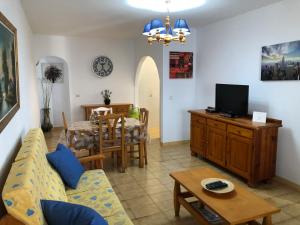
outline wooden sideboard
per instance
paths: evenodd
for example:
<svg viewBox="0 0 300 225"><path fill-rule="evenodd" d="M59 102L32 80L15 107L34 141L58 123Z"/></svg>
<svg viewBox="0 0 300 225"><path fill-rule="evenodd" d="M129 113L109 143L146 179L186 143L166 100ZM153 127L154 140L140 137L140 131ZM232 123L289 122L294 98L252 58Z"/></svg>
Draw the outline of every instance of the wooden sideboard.
<svg viewBox="0 0 300 225"><path fill-rule="evenodd" d="M217 113L208 113L204 110L191 110L191 138L190 147L192 156L200 156L221 166L246 179L249 185L253 186L261 181L270 179L275 176L277 146L278 132L278 128L282 126L282 121L274 119L268 118L266 123L260 123L252 122L251 117L235 118L226 118Z"/></svg>
<svg viewBox="0 0 300 225"><path fill-rule="evenodd" d="M89 120L91 113L92 109L98 108L99 107L103 107L112 108L114 114L115 113L122 113L126 116L128 116L129 108L134 104L128 103L118 103L114 104L107 105L103 104L91 104L81 105L81 106L84 110L85 116L85 120Z"/></svg>

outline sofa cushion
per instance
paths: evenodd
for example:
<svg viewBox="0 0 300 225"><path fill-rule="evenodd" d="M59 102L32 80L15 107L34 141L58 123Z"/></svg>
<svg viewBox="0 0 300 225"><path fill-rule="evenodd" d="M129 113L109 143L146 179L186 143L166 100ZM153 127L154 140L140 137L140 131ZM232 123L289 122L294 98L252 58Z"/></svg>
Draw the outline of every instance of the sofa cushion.
<svg viewBox="0 0 300 225"><path fill-rule="evenodd" d="M60 175L64 182L70 187L75 189L81 176L84 172L84 169L77 158L73 155L72 151L62 144L58 144L55 152L51 152L46 155L49 162L55 169Z"/></svg>
<svg viewBox="0 0 300 225"><path fill-rule="evenodd" d="M107 187L92 191L88 191L72 195L68 195L68 201L72 203L79 204L81 204L85 206L90 207L94 209L104 217L108 217L113 215L119 212L119 211L123 211L123 208L119 200L115 194L113 189L111 187Z"/></svg>
<svg viewBox="0 0 300 225"><path fill-rule="evenodd" d="M40 201L42 199L65 201L67 201L65 190L63 183L55 171L50 166L48 163L41 164L36 162L33 158L29 157L29 158L13 163L13 164L3 189L2 198L5 204L8 213L27 225L46 225L41 208Z"/></svg>
<svg viewBox="0 0 300 225"><path fill-rule="evenodd" d="M76 189L66 188L66 192L67 196L88 191L92 191L97 190L104 188L111 187L111 185L109 182L107 177L106 176L104 171L100 169L95 169L97 170L89 170L84 172L82 176L81 176Z"/></svg>
<svg viewBox="0 0 300 225"><path fill-rule="evenodd" d="M46 200L41 200L42 209L48 225L59 225L57 224L66 225L108 225L107 221L93 209L81 205L58 201Z"/></svg>
<svg viewBox="0 0 300 225"><path fill-rule="evenodd" d="M39 128L35 128L37 129L31 129L28 133L24 138L22 145L15 159L15 161L17 161L25 159L29 157L35 157L38 161L40 157L44 157L48 150L43 133L41 129Z"/></svg>
<svg viewBox="0 0 300 225"><path fill-rule="evenodd" d="M79 193L78 194L68 195L68 201L76 204L80 204L94 209L100 214L108 221L109 225L120 225L118 224L127 225L134 225L129 218L121 204L114 191L111 187L102 188L97 190L92 191L88 191Z"/></svg>

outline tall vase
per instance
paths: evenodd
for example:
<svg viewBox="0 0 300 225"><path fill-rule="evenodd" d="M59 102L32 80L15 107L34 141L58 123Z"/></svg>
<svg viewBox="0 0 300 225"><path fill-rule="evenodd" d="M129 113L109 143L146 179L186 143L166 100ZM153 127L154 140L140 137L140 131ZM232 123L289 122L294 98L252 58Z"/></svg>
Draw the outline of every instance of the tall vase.
<svg viewBox="0 0 300 225"><path fill-rule="evenodd" d="M110 105L111 100L109 98L105 98L104 101L105 105Z"/></svg>
<svg viewBox="0 0 300 225"><path fill-rule="evenodd" d="M42 123L41 127L44 132L48 132L52 130L51 129L53 128L52 122L51 124L50 113L50 108L43 108L42 111Z"/></svg>

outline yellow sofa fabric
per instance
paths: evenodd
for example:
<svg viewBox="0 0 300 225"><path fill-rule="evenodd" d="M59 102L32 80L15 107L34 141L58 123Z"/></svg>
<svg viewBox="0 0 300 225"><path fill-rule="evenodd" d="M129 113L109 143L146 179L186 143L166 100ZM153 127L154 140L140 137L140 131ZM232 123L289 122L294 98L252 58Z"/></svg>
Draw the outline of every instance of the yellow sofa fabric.
<svg viewBox="0 0 300 225"><path fill-rule="evenodd" d="M94 209L108 221L109 225L133 225L133 224L127 215L125 211L110 184L108 179L103 170L97 169L99 170L93 170L85 171L80 180L76 189L67 189L66 191L69 202L76 204L80 204Z"/></svg>
<svg viewBox="0 0 300 225"><path fill-rule="evenodd" d="M41 199L55 200L69 202L84 205L94 209L98 212L108 221L109 225L133 225L122 206L119 200L113 190L103 170L95 170L85 171L80 180L76 189L66 189L60 177L55 170L52 169L46 158L46 154L48 151L44 137L41 129L32 129L25 137L21 148L13 164L5 184L2 194L2 198L9 214L27 225L47 225L43 215L40 203Z"/></svg>
<svg viewBox="0 0 300 225"><path fill-rule="evenodd" d="M66 192L67 196L88 191L92 191L99 190L104 188L111 187L111 185L105 174L103 170L99 169L95 170L89 170L84 172L79 181L76 189L72 189L68 187L67 186Z"/></svg>
<svg viewBox="0 0 300 225"><path fill-rule="evenodd" d="M29 158L13 163L8 178L6 181L2 195L6 208L9 214L15 217L22 222L29 225L42 225L46 224L43 215L40 204L40 199L47 199L52 200L67 201L65 189L61 181L57 183L54 174L55 172L51 171L48 173L44 173L45 168L40 168L38 164L31 158Z"/></svg>
<svg viewBox="0 0 300 225"><path fill-rule="evenodd" d="M29 157L40 157L41 155L44 156L48 151L48 150L43 133L41 129L31 129L24 138L22 145L15 159L15 161L17 161L28 158Z"/></svg>

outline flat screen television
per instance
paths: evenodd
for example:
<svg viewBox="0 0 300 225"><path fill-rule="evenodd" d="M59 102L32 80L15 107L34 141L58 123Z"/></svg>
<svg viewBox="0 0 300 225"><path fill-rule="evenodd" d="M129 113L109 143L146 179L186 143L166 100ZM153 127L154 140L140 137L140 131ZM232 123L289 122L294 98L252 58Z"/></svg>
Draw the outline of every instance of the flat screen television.
<svg viewBox="0 0 300 225"><path fill-rule="evenodd" d="M247 85L243 85L223 84L216 84L216 90L215 107L217 112L229 114L235 117L240 116L244 116L248 114L248 104L249 90L249 86Z"/></svg>

